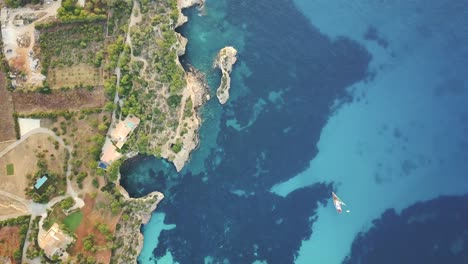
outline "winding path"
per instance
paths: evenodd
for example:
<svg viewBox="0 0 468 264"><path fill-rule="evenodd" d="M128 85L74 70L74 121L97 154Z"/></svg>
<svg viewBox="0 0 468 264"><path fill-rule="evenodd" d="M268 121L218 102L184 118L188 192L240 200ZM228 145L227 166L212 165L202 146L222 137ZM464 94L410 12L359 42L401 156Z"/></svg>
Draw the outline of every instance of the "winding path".
<svg viewBox="0 0 468 264"><path fill-rule="evenodd" d="M27 207L27 213L31 215L33 219L36 216L41 216L41 219L39 223L39 233L41 233L43 220L47 217L47 210L54 206L55 204L68 197L72 197L75 201L75 205L70 210L83 207L85 202L80 198L78 196L77 192L73 189L72 184L68 177L71 175L71 159L69 159L67 165L67 170L65 174L67 185L66 195L55 197L46 204L36 203L5 191L0 190L0 195L7 197L23 204ZM0 152L0 158L2 157L19 145L23 143L25 140L34 135L41 134L49 135L67 150L70 155L70 157L73 150L70 146L66 145L62 138L58 136L52 131L46 128L37 128L30 131L24 135L18 140L8 146ZM29 243L26 241L23 248L23 262L27 261L26 253ZM18 214L8 216L9 218Z"/></svg>
<svg viewBox="0 0 468 264"><path fill-rule="evenodd" d="M66 145L62 138L58 136L52 131L46 128L37 128L30 131L23 136L17 141L8 146L0 152L0 158L1 158L16 147L22 143L32 135L43 134L49 135L61 145L69 152L70 156L73 150L70 146ZM71 164L69 159L67 166L66 176L67 186L67 194L75 199L75 201L80 200L82 201L78 196L76 192L73 188L69 179L71 172ZM19 197L9 193L0 190L0 194L4 195L11 198L23 203L27 205L28 204L28 200ZM48 206L52 206L56 203L62 199L67 197L65 196L59 196L49 201Z"/></svg>

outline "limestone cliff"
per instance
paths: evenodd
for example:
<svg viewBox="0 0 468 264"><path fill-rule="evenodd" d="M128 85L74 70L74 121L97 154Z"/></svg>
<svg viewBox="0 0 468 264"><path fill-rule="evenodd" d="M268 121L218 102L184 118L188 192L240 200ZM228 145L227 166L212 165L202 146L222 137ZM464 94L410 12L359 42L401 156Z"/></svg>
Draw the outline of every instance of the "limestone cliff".
<svg viewBox="0 0 468 264"><path fill-rule="evenodd" d="M228 46L220 50L214 62L214 67L218 67L222 72L222 76L220 85L217 90L217 95L218 99L221 104L225 104L229 98L229 94L230 84L231 80L230 75L233 66L237 60L237 50L230 46Z"/></svg>
<svg viewBox="0 0 468 264"><path fill-rule="evenodd" d="M199 140L198 131L201 125L201 119L198 112L198 108L203 105L205 101L209 99L207 92L207 86L203 74L197 71L193 67L187 73L186 77L187 79L187 85L182 94L182 104L179 123L180 123L176 131L176 138L173 140L168 142L168 148L164 148L163 155L168 155L171 159L178 172L181 171L184 166L189 159L191 152L199 145ZM174 144L181 146L180 151L174 153L173 148Z"/></svg>
<svg viewBox="0 0 468 264"><path fill-rule="evenodd" d="M182 91L181 98L181 105L179 114L178 125L173 136L161 148L161 157L172 161L177 171L181 171L189 159L192 151L197 147L199 142L198 131L201 125L201 119L198 112L198 108L209 98L207 86L204 75L192 67L186 74L187 87ZM204 0L178 0L179 15L176 28L187 22L187 17L182 14L182 9L197 5L201 10L204 5ZM184 54L188 40L177 32L177 38L176 53L178 57L176 63L182 68L178 58Z"/></svg>
<svg viewBox="0 0 468 264"><path fill-rule="evenodd" d="M181 13L182 9L188 8L194 6L198 6L201 12L203 10L205 2L205 0L177 0L178 7L180 12L179 13L178 20L176 24L176 28L182 25L188 21L188 19L182 12Z"/></svg>
<svg viewBox="0 0 468 264"><path fill-rule="evenodd" d="M150 219L152 213L156 208L159 203L165 196L159 192L153 192L141 198L130 198L124 189L119 186L118 187L121 193L126 199L126 206L123 211L125 211L126 217L121 217L118 223L120 227L116 231L114 240L121 244L119 247L113 250L111 263L122 264L133 263L137 263L137 258L143 247L143 240L144 238L140 231L141 225L143 224L147 224Z"/></svg>

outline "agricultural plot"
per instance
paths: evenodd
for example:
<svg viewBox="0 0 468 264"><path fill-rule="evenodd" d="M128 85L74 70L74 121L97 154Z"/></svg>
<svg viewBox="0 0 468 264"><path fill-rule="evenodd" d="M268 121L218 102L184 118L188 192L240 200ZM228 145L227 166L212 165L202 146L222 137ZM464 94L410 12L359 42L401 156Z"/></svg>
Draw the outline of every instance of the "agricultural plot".
<svg viewBox="0 0 468 264"><path fill-rule="evenodd" d="M14 260L14 252L20 248L21 241L20 236L20 230L18 226L6 226L1 228L0 229L0 256L3 257L7 257L10 261Z"/></svg>
<svg viewBox="0 0 468 264"><path fill-rule="evenodd" d="M25 216L11 219L0 222L0 259L1 263L21 263L22 249L26 235L26 233L28 230L30 218L29 216Z"/></svg>
<svg viewBox="0 0 468 264"><path fill-rule="evenodd" d="M97 262L106 263L110 262L112 247L112 240L108 240L105 235L95 226L99 223L105 223L108 229L109 234L114 234L117 223L120 217L120 213L116 214L111 213L111 208L113 203L111 199L100 192L95 199L91 198L88 194L84 197L85 205L82 209L83 217L81 223L76 230L77 240L76 244L72 248L72 256L82 252L86 257L91 256L95 257ZM99 250L94 253L85 249L84 240L89 234L93 234L95 248Z"/></svg>
<svg viewBox="0 0 468 264"><path fill-rule="evenodd" d="M0 118L1 122L0 131L0 142L8 141L16 139L15 126L13 115L14 110L10 92L7 90L6 83L5 74L2 72L0 72Z"/></svg>
<svg viewBox="0 0 468 264"><path fill-rule="evenodd" d="M79 211L74 212L69 215L67 215L63 212L62 207L60 207L58 203L56 206L54 206L52 211L47 217L45 221L43 226L44 230L48 230L54 223L58 223L59 225L63 225L71 232L75 232L76 228L77 229L81 222L83 218L83 212Z"/></svg>
<svg viewBox="0 0 468 264"><path fill-rule="evenodd" d="M14 175L14 165L10 163L11 164L7 164L6 169L7 174L8 176L10 175Z"/></svg>
<svg viewBox="0 0 468 264"><path fill-rule="evenodd" d="M75 232L76 228L77 229L81 222L83 218L83 214L80 210L69 215L63 220L63 224L72 232Z"/></svg>
<svg viewBox="0 0 468 264"><path fill-rule="evenodd" d="M85 87L94 87L103 84L104 75L104 71L101 64L104 57L103 53L104 47L104 34L105 22L100 22L88 23L82 22L78 23L64 24L56 23L39 26L40 33L38 45L35 49L39 56L41 72L47 76L49 87L53 89Z"/></svg>
<svg viewBox="0 0 468 264"><path fill-rule="evenodd" d="M71 111L90 108L102 108L105 103L105 95L103 87L99 86L90 91L86 89L74 89L69 91L46 94L34 92L26 93L21 93L17 92L13 93L13 97L15 104L16 111L21 114L27 115L39 112L48 112L64 110L69 110Z"/></svg>
<svg viewBox="0 0 468 264"><path fill-rule="evenodd" d="M98 86L102 86L104 81L108 78L108 73L101 68L97 68L88 64L82 63L78 65L73 65L69 67L58 67L49 69L48 76L48 81L51 89L64 89L78 87L83 87L90 88Z"/></svg>

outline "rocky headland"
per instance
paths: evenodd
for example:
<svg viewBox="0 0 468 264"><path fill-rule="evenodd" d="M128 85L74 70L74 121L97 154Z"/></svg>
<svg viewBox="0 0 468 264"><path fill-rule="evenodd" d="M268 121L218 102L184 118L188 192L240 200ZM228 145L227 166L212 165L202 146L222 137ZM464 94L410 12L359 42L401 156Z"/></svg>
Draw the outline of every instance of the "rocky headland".
<svg viewBox="0 0 468 264"><path fill-rule="evenodd" d="M172 156L172 161L177 171L180 172L190 157L190 153L199 145L199 138L198 131L201 125L201 119L198 110L209 98L207 86L204 76L202 73L191 67L189 72L187 72L187 86L182 95L183 109L184 109L179 122L183 125L178 127L175 134L179 135L178 140L179 141L172 144L180 144L182 147L179 152Z"/></svg>
<svg viewBox="0 0 468 264"><path fill-rule="evenodd" d="M173 129L167 128L161 133L156 133L152 143L163 143L155 146L160 148L160 157L167 159L173 163L177 171L181 171L189 158L192 151L197 147L199 142L198 131L201 124L201 119L198 112L198 108L202 106L209 98L207 86L204 75L193 67L189 67L189 70L185 72L185 81L186 85L180 93L180 105L177 109L177 126ZM123 217L119 223L121 227L116 233L115 237L117 241L124 244L113 252L113 263L136 263L143 246L143 236L140 231L141 225L148 222L152 213L156 208L158 203L165 197L161 192L153 192L146 196L138 199L130 198L124 188L117 184L116 188L126 199L128 203L127 210L127 217ZM178 0L177 2L179 13L178 19L174 29L187 22L187 17L182 14L181 10L196 5L202 8L204 4L204 0ZM176 63L178 67L183 68L178 58L184 54L188 40L175 31L176 37L176 42L174 47L176 54ZM147 74L144 77L151 80L154 76ZM147 59L143 54L142 57L143 61Z"/></svg>
<svg viewBox="0 0 468 264"><path fill-rule="evenodd" d="M146 224L150 219L152 213L156 208L159 203L165 196L159 192L153 192L141 198L130 198L123 188L119 187L120 191L127 201L127 204L125 209L126 217L121 217L119 222L120 228L116 230L115 236L114 240L121 245L113 251L112 258L113 258L111 263L137 263L137 258L143 247L143 242L144 238L140 231L141 224Z"/></svg>
<svg viewBox="0 0 468 264"><path fill-rule="evenodd" d="M173 140L170 140L161 147L161 157L172 161L177 171L181 171L189 159L192 151L197 147L199 142L198 131L201 125L201 119L198 112L199 107L203 105L205 101L209 99L208 88L204 74L192 67L185 74L186 86L181 95L181 104L177 129L175 131ZM175 29L187 22L188 18L182 13L182 9L194 6L198 6L200 11L204 8L205 0L178 0L179 14ZM176 52L178 57L184 55L188 40L180 34L176 32L177 39ZM177 63L181 69L183 67L177 57Z"/></svg>
<svg viewBox="0 0 468 264"><path fill-rule="evenodd" d="M221 104L225 104L229 98L229 94L230 84L231 80L230 75L233 66L237 60L237 50L231 46L227 46L220 50L214 62L213 66L218 68L221 70L222 74L220 86L218 88L216 93L219 101Z"/></svg>

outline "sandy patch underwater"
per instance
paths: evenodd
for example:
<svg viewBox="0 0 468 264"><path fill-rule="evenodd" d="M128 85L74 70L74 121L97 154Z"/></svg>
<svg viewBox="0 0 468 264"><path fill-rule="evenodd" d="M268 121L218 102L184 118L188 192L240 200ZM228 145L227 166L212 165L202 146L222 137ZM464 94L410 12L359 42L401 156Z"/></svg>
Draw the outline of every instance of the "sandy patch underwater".
<svg viewBox="0 0 468 264"><path fill-rule="evenodd" d="M468 57L467 36L463 28L468 16L467 1L422 1L382 3L377 4L372 1L361 1L357 3L295 0L296 4L319 30L333 38L344 36L357 41L366 47L373 57L369 70L375 77L348 88L355 99L338 109L330 118L321 135L318 145L319 153L311 162L309 168L290 180L272 187L272 191L284 196L293 190L318 182L334 182L338 195L348 203L349 214L337 215L331 205L318 209L318 221L314 223L312 238L304 242L295 263L340 263L348 253L356 234L369 228L372 220L389 208L400 210L418 201L423 201L443 195L456 195L468 193L468 186L462 183L468 171L468 166L465 161L468 153L465 135L468 130L466 102L468 98L466 61ZM439 6L445 6L442 12Z"/></svg>

